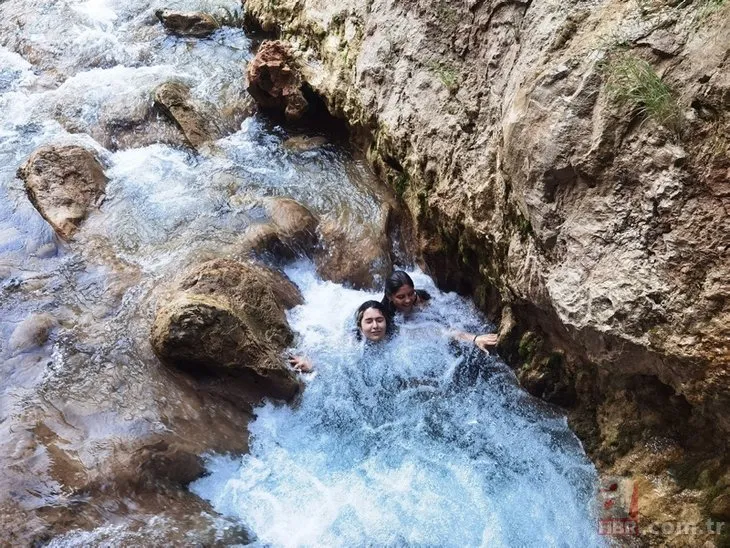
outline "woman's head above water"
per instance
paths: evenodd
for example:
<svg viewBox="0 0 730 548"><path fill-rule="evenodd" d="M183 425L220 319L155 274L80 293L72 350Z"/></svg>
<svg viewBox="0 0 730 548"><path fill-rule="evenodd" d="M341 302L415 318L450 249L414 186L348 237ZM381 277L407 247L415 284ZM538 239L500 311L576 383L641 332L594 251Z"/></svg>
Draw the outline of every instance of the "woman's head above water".
<svg viewBox="0 0 730 548"><path fill-rule="evenodd" d="M386 280L385 285L383 304L390 315L396 312L404 314L408 314L413 311L415 306L431 299L427 292L416 290L412 279L406 272L398 270L392 273Z"/></svg>
<svg viewBox="0 0 730 548"><path fill-rule="evenodd" d="M356 321L357 335L358 339L364 338L369 341L374 342L378 342L386 338L390 331L386 308L379 301L370 300L361 304L356 313Z"/></svg>

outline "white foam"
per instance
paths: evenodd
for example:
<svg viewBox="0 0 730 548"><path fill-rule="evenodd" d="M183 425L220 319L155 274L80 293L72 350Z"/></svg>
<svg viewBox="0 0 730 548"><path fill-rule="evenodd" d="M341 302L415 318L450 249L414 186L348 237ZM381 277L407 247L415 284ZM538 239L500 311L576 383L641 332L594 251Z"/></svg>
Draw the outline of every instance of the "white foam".
<svg viewBox="0 0 730 548"><path fill-rule="evenodd" d="M301 288L307 302L291 311L289 319L299 335L298 349L310 355L319 371L309 382L300 402L292 408L271 402L258 409L251 430L250 452L237 463L228 457L210 457L208 465L211 474L190 486L194 492L211 501L219 512L239 518L263 544L277 546L326 545L330 546L416 544L452 546L483 545L532 546L597 545L601 543L591 511L595 472L562 417L546 414L514 384L514 377L507 367L491 359L481 362L482 376L469 382L469 346L461 356L450 348L442 330L433 325L461 313L463 324L482 323L471 307L453 295L439 293L421 272L412 273L419 287L427 287L434 296L431 313L413 317L393 340L379 348L363 348L350 334L356 305L376 295L346 289L317 278L310 264L301 263L287 272Z"/></svg>

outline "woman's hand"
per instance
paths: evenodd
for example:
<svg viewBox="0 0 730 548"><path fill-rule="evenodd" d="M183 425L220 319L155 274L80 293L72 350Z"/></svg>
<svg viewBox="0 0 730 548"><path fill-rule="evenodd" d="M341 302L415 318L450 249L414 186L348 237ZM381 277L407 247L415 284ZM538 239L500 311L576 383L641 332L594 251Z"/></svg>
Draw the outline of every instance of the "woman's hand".
<svg viewBox="0 0 730 548"><path fill-rule="evenodd" d="M307 373L312 371L314 367L310 360L303 356L289 356L288 360L293 369L298 372Z"/></svg>
<svg viewBox="0 0 730 548"><path fill-rule="evenodd" d="M474 340L474 344L482 350L487 352L490 347L494 347L498 341L498 334L483 334L475 337Z"/></svg>

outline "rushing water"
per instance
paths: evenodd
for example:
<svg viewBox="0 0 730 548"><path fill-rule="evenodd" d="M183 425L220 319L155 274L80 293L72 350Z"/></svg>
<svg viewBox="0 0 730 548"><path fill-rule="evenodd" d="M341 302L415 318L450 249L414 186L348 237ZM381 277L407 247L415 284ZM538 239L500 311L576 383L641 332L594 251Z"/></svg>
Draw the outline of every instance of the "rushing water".
<svg viewBox="0 0 730 548"><path fill-rule="evenodd" d="M287 271L303 290L307 302L291 312L290 321L301 337L298 350L312 357L317 367L299 403L293 407L270 403L260 408L251 427L251 452L241 458L214 456L208 459L211 474L192 484L193 491L210 500L219 512L242 519L263 545L290 546L428 545L443 546L576 546L600 544L590 510L596 473L562 418L546 409L517 386L513 373L501 362L472 347L451 344L441 325L473 330L481 325L473 309L456 295L439 293L425 276L415 273L418 286L428 288L435 297L428 310L400 325L397 335L388 344L365 346L352 337L352 312L368 295L319 280L305 263Z"/></svg>
<svg viewBox="0 0 730 548"><path fill-rule="evenodd" d="M596 544L590 505L596 474L563 420L520 391L508 369L495 358L483 359L448 343L437 324L479 327L479 316L459 298L437 292L427 277L416 273L419 285L428 286L437 297L430 313L400 328L399 336L377 353L365 352L351 341L351 312L367 295L319 280L308 262L291 266L287 272L303 289L307 303L291 312L290 322L299 334L298 350L310 355L318 367L297 407L267 404L256 411L250 454L242 458L210 456L210 473L191 489L212 502L222 519L188 493L143 493L114 484L115 467L132 446L172 432L205 448L234 433L245 447L244 416L225 402L207 398L159 365L147 343L159 289L184 267L217 256L236 256L242 233L263 216L255 201L260 196L292 196L325 219L356 233L378 216L380 195L372 173L346 146L332 142L304 152L284 146L291 132L260 116L240 117L247 101L242 67L251 56L249 39L238 29L223 28L204 41L167 36L152 13L159 5L143 0L31 1L7 0L0 4L0 444L0 509L17 544L51 541L55 546L161 544L236 543L246 536L229 533L240 522L263 544L418 544L561 545ZM61 242L29 202L15 171L35 148L47 144L80 144L98 152L109 179L104 204L94 210L71 242ZM194 97L231 114L232 132L196 153L181 145L179 132L150 109L155 86L171 80L187 83ZM42 312L53 324L48 340L26 349L15 345L22 322ZM208 2L183 1L165 4L178 9L211 9ZM214 5L237 8L237 2L221 1Z"/></svg>

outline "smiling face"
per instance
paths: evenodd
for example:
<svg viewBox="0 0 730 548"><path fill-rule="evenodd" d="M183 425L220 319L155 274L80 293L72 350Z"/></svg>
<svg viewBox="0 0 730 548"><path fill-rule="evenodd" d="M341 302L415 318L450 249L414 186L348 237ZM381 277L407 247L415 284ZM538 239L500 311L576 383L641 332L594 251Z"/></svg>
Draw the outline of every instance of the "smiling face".
<svg viewBox="0 0 730 548"><path fill-rule="evenodd" d="M417 300L417 296L414 288L410 285L404 284L396 291L389 296L389 299L398 312L406 314L411 312Z"/></svg>
<svg viewBox="0 0 730 548"><path fill-rule="evenodd" d="M382 340L386 334L386 319L382 312L375 308L369 308L364 311L359 327L364 337L369 340L375 342Z"/></svg>

